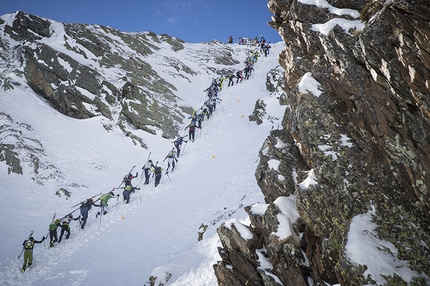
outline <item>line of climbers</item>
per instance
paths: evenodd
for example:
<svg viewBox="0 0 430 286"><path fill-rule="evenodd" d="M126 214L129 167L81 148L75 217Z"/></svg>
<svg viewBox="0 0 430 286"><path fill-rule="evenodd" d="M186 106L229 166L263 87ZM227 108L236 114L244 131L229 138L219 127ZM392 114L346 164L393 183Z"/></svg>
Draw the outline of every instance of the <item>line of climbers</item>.
<svg viewBox="0 0 430 286"><path fill-rule="evenodd" d="M262 52L265 56L269 55L271 47L270 42L266 42L266 40L263 35L260 35L260 39L259 40L257 36L253 39L251 39L246 37L242 37L242 36L238 38L238 44L241 45L245 45L249 47L259 47L261 54ZM233 37L229 36L227 43L229 44L233 44Z"/></svg>
<svg viewBox="0 0 430 286"><path fill-rule="evenodd" d="M144 178L143 185L149 185L151 177L154 178L154 187L158 186L162 178L163 164L167 159L167 167L165 173L168 177L170 182L169 171L174 172L180 154L184 152L186 144L182 149L183 143L191 142L195 142L195 128L202 129L202 123L205 119L208 120L216 109L216 105L222 101L218 96L223 87L224 81L229 78L229 87L234 85L234 78L237 78L236 83L240 83L243 79L248 80L254 70L254 65L258 60L260 53L257 48L249 51L245 62L245 68L236 72L230 72L227 76L222 75L218 78L212 79L211 85L205 90L207 98L198 110L194 109L192 114L189 118L191 123L185 127L184 130L188 129L188 135L181 136L174 140L172 148L163 160L160 166L158 160L154 166L149 154L146 163L143 165L141 179L135 188L131 181L138 177L138 172L133 176L132 172L135 167L135 165L123 179L119 187L113 188L110 192L103 194L100 193L71 207L80 206L62 218L57 219L55 213L49 226L49 232L39 242L32 237L33 231L30 235L23 243L24 261L22 272L26 271L31 266L33 258L33 250L35 243L42 243L49 236L50 241L49 248L54 247L56 243L61 243L63 236L67 239L69 239L71 232L70 224L72 220L79 221L80 229L84 229L88 219L89 213L93 206L101 208L96 213L95 217L100 219L100 224L102 215L106 215L109 211L108 201L113 198L117 198L116 203L113 207L122 203L129 204L131 194L140 189L140 186ZM122 201L119 200L120 194L115 194L113 191L123 189L122 193L123 197ZM75 218L72 214L80 209L80 215ZM60 236L58 239L58 229L60 229ZM184 140L188 136L188 141ZM96 204L99 200L100 204Z"/></svg>

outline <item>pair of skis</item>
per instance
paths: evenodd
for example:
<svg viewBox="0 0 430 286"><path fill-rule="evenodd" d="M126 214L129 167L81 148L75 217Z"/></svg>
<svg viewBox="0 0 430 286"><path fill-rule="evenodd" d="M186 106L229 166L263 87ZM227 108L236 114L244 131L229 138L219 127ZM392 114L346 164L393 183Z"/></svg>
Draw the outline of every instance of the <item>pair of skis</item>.
<svg viewBox="0 0 430 286"><path fill-rule="evenodd" d="M79 203L71 207L72 208L77 207L75 206L79 206L83 203L90 199L92 199L97 196L103 194L101 192L91 197L86 200Z"/></svg>

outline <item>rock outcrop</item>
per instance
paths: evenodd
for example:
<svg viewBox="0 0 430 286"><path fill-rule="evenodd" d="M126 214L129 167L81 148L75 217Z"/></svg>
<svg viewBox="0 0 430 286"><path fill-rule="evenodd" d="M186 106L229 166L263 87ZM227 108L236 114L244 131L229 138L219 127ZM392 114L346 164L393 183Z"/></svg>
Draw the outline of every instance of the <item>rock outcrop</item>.
<svg viewBox="0 0 430 286"><path fill-rule="evenodd" d="M429 98L430 72L430 5L425 1L330 1L317 7L313 1L270 0L268 7L274 15L270 25L279 31L287 47L279 56L279 62L285 70L285 88L290 106L284 115L284 130L273 130L262 148L256 178L267 203L263 211L256 211L264 206L251 206L247 208L251 221L247 228L252 235L252 241L258 240L262 245L255 245L244 237L238 238L231 226L227 232L223 226L219 231L223 247L220 251L222 259L214 268L220 285L326 285L323 283L349 285L430 285L430 137L430 102ZM286 225L280 218L279 202L281 198L294 199L298 216L289 215L291 226ZM245 238L250 248L245 251L238 246ZM281 239L279 234L283 229L291 231L290 235Z"/></svg>

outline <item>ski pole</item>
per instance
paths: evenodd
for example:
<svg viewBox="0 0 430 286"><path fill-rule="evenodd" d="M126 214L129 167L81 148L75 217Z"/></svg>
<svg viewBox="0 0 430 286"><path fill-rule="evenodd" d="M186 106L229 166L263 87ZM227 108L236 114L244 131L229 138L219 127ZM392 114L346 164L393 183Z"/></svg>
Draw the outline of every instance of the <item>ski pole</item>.
<svg viewBox="0 0 430 286"><path fill-rule="evenodd" d="M24 251L24 247L23 247L21 252L18 257L18 259L19 259Z"/></svg>
<svg viewBox="0 0 430 286"><path fill-rule="evenodd" d="M166 173L167 177L168 177L170 182L172 183L172 182L168 173Z"/></svg>
<svg viewBox="0 0 430 286"><path fill-rule="evenodd" d="M103 215L102 210L103 208L101 204L100 209L100 220L99 225L101 225L102 215Z"/></svg>
<svg viewBox="0 0 430 286"><path fill-rule="evenodd" d="M49 230L45 237L46 238L48 238L48 236L50 232ZM44 240L44 247L46 250L45 242Z"/></svg>
<svg viewBox="0 0 430 286"><path fill-rule="evenodd" d="M186 144L188 142L185 142L184 145L184 147L182 151L182 155L183 155L185 150Z"/></svg>

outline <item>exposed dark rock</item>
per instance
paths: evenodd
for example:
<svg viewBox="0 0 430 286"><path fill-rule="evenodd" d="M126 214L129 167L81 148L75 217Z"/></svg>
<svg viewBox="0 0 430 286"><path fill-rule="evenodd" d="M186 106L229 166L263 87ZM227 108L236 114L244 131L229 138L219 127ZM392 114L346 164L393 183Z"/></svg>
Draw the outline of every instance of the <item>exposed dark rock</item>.
<svg viewBox="0 0 430 286"><path fill-rule="evenodd" d="M259 125L263 123L263 119L262 119L265 115L266 114L266 110L265 109L266 105L263 100L259 99L256 103L254 109L253 114L250 115L249 118L250 121L254 121Z"/></svg>
<svg viewBox="0 0 430 286"><path fill-rule="evenodd" d="M24 55L26 63L25 74L28 85L37 93L49 101L53 107L63 114L80 119L90 118L95 115L86 109L83 103L93 103L91 99L83 95L76 87L86 89L90 92L99 92L98 81L96 80L97 72L86 67L80 65L71 58L63 54L62 58L56 56L58 52L46 45L41 44L35 49L26 46ZM58 60L58 58L68 63L75 70L70 74ZM71 84L71 80L75 76L76 84Z"/></svg>
<svg viewBox="0 0 430 286"><path fill-rule="evenodd" d="M12 26L7 25L5 28L5 32L11 36L14 40L19 41L26 42L31 42L42 39L44 37L50 37L50 31L49 29L51 24L50 21L41 18L36 16L30 15L22 11L18 11L13 22Z"/></svg>

